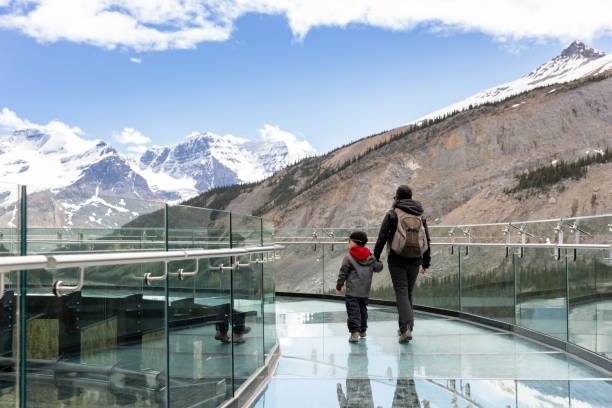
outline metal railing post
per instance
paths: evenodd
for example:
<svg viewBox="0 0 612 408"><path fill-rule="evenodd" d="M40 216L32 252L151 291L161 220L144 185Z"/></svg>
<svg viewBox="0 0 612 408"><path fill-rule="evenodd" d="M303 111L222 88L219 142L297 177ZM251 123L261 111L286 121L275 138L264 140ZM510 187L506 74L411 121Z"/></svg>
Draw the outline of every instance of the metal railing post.
<svg viewBox="0 0 612 408"><path fill-rule="evenodd" d="M167 260L164 264L164 273L163 278L164 282L165 317L165 332L166 354L166 395L167 407L170 407L171 403L170 384L171 384L170 377L170 340L169 336L170 332L169 319L170 314L169 291L168 266ZM169 207L167 202L164 207L165 248L167 253L169 249Z"/></svg>
<svg viewBox="0 0 612 408"><path fill-rule="evenodd" d="M27 358L27 270L20 270L18 279L19 283L19 307L17 311L18 315L19 328L18 345L18 354L17 385L17 393L19 407L26 408L26 396L27 378L26 374ZM20 252L21 256L27 256L27 190L26 186L20 186L19 197L19 216Z"/></svg>

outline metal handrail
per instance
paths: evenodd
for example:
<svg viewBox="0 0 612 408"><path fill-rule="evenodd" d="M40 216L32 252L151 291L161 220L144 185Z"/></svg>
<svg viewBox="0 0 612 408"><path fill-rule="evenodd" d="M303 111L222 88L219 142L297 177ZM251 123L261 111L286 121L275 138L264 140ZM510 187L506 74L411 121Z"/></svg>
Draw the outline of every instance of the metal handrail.
<svg viewBox="0 0 612 408"><path fill-rule="evenodd" d="M42 269L47 267L48 260L46 256L40 255L31 255L29 256L6 256L0 257L0 272L3 273L9 272L17 270L38 269Z"/></svg>
<svg viewBox="0 0 612 408"><path fill-rule="evenodd" d="M63 281L56 281L53 285L53 293L59 297L63 291L77 291L82 289L84 281L85 268L94 266L117 265L154 262L164 262L164 274L159 276L154 276L149 273L145 274L144 278L147 285L154 281L166 280L168 273L168 263L181 260L195 259L196 263L196 271L186 272L179 268L179 279L197 274L199 270L199 258L214 258L231 256L248 255L255 253L273 253L286 247L279 245L268 245L270 246L249 247L226 249L198 250L186 250L108 253L88 254L44 255L0 257L0 298L4 291L4 274L18 270L41 269L54 269L79 268L79 279L75 285L64 285ZM222 266L213 268L223 270L232 269L246 265L236 262L233 266L227 267ZM278 259L274 255L272 259Z"/></svg>
<svg viewBox="0 0 612 408"><path fill-rule="evenodd" d="M429 242L433 246L480 247L505 247L544 248L553 248L574 249L612 249L612 244L569 244L547 243L498 243L456 242ZM277 244L285 245L304 244L312 244L312 241L278 241ZM324 245L338 244L338 241L320 241L317 243ZM371 245L375 244L375 241L370 241L366 244Z"/></svg>

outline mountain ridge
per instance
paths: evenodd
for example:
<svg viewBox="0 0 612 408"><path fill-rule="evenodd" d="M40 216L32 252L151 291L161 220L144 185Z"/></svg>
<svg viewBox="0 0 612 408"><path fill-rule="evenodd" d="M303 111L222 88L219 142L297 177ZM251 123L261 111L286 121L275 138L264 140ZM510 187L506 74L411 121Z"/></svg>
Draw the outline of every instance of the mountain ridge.
<svg viewBox="0 0 612 408"><path fill-rule="evenodd" d="M320 199L321 189L332 176L335 182L333 189L343 190L342 183L349 183L347 177L356 177L360 172L355 167L359 161L372 162L367 157L382 148L410 135L415 149L419 133L428 133L433 138L433 132L446 134L456 128L468 125L478 117L496 116L508 112L526 110L526 106L536 99L538 104L546 103L546 100L567 94L578 95L580 100L584 89L591 89L591 84L596 88L608 83L612 71L605 69L594 74L590 73L573 81L545 86L539 86L499 101L489 102L470 109L450 112L447 116L411 124L359 140L329 153L286 168L260 184L245 186L242 190L234 188L232 200L227 199L222 209L251 213L273 217L280 226L304 227L309 226L347 226L346 221L341 225L328 214L323 218L318 218L312 214L317 211L306 203L313 200L327 209L335 206L328 202L322 203ZM465 192L456 199L443 199L444 208L439 208L433 216L442 219L451 211L469 200L469 194ZM536 162L549 160L550 156L561 158L575 158L578 153L574 150L562 152L551 149L547 154L542 148L538 148ZM224 191L218 191L213 194L203 194L187 202L206 206L214 202ZM422 162L412 157L407 157L402 167L417 174L423 166ZM571 119L556 112L549 112L551 119L566 121ZM593 139L593 145L584 148L603 148L607 147L601 139ZM355 225L365 225L371 218L358 217ZM564 124L558 131L566 132L570 129L578 130L571 124ZM310 208L297 216L294 210L301 205ZM336 211L345 212L347 204L339 202ZM503 183L509 183L517 170L525 171L517 168ZM594 107L598 116L604 107ZM329 168L329 178L320 176ZM595 106L602 97L588 103ZM287 191L282 191L281 185L289 186ZM598 61L603 53L595 52ZM455 142L450 139L447 146L453 146ZM595 136L601 137L601 130L597 130ZM429 168L432 174L440 171ZM585 109L584 105L572 109ZM379 171L385 171L380 163ZM345 196L351 195L349 191L345 191ZM571 116L577 115L570 110ZM570 98L568 106L572 105Z"/></svg>

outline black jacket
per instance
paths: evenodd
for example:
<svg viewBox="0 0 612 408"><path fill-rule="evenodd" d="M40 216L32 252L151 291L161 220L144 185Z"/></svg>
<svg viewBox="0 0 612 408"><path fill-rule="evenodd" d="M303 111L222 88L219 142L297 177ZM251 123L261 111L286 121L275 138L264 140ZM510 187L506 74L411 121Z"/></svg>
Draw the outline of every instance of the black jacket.
<svg viewBox="0 0 612 408"><path fill-rule="evenodd" d="M379 260L386 243L388 245L389 251L388 263L391 264L416 264L421 265L426 269L430 267L431 258L430 251L430 237L425 217L422 217L423 225L427 236L428 248L421 258L406 258L395 254L391 249L391 243L396 232L398 219L395 211L391 210L385 215L382 223L374 250L374 257ZM421 217L424 211L421 205L415 201L406 199L400 200L396 207L405 212Z"/></svg>

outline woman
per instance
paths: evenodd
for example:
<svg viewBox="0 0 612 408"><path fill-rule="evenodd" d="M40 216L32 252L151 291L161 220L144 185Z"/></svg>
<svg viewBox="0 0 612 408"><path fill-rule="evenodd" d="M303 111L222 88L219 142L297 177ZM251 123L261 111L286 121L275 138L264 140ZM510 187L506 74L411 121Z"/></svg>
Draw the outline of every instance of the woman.
<svg viewBox="0 0 612 408"><path fill-rule="evenodd" d="M392 209L385 216L382 223L374 251L374 257L378 260L386 243L388 247L388 265L394 288L399 316L399 343L408 343L412 338L412 332L414 325L412 294L420 268L422 273L427 273L430 266L430 239L426 221L422 215L424 211L420 203L412 200L412 189L406 185L400 185L396 191ZM403 217L407 215L419 217L426 236L426 246L422 246L423 252L416 256L405 257L398 254L392 249L392 243L397 230L399 217Z"/></svg>

